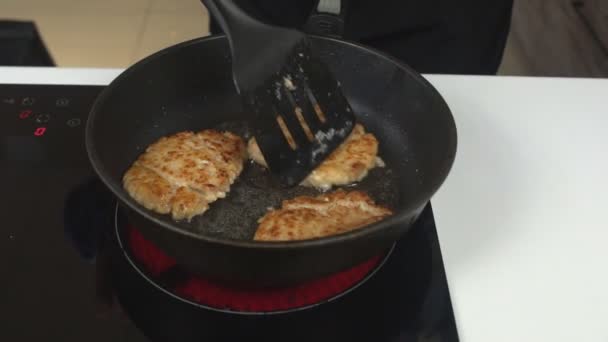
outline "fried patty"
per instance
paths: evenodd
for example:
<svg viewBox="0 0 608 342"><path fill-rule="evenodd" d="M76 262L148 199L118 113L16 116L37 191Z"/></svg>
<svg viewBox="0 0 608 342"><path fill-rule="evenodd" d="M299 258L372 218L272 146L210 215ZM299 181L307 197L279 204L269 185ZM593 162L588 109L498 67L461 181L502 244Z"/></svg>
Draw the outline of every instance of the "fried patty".
<svg viewBox="0 0 608 342"><path fill-rule="evenodd" d="M167 137L163 137L148 147L125 174L123 178L123 185L132 198L146 208L161 214L171 214L175 220L190 220L195 216L204 213L212 202L225 197L231 186L242 171L246 153L245 143L240 137L232 133L213 130L204 130L198 133L190 132L181 132Z"/></svg>
<svg viewBox="0 0 608 342"><path fill-rule="evenodd" d="M378 156L378 141L373 134L366 132L364 127L360 124L356 124L348 138L334 151L303 181L301 185L312 187L325 191L330 189L334 186L338 186L351 184L360 181L367 176L368 172L375 167L384 165L382 161ZM248 141L248 153L251 159L262 166L268 167L254 137Z"/></svg>
<svg viewBox="0 0 608 342"><path fill-rule="evenodd" d="M334 192L320 195L315 197L301 196L288 200L283 201L281 209L271 210L258 221L259 225L253 240L269 241L303 240L328 236L342 233L360 228L392 215L392 210L375 204L373 200L365 193L360 191L353 191L347 192L339 190Z"/></svg>

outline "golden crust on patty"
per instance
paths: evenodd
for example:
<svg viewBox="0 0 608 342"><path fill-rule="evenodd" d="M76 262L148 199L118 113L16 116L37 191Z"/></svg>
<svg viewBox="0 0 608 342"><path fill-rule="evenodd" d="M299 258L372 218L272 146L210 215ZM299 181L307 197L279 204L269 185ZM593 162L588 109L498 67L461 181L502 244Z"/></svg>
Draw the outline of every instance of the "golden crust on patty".
<svg viewBox="0 0 608 342"><path fill-rule="evenodd" d="M368 195L360 191L353 191L347 192L340 190L334 192L313 197L301 196L288 200L283 201L280 209L272 210L258 220L259 225L253 240L268 241L303 240L328 236L342 233L363 227L392 215L392 210L376 205Z"/></svg>
<svg viewBox="0 0 608 342"><path fill-rule="evenodd" d="M183 132L162 138L150 145L125 174L123 178L123 185L132 198L148 209L163 214L171 213L173 218L177 220L185 219L189 220L195 216L204 213L213 201L225 197L231 186L242 171L246 153L244 141L238 136L229 132L221 132L213 130L205 130L197 133Z"/></svg>
<svg viewBox="0 0 608 342"><path fill-rule="evenodd" d="M302 182L302 185L312 187L323 190L329 190L333 186L348 185L359 181L366 177L369 171L375 167L384 164L378 157L378 141L373 134L367 133L361 124L356 124L348 138ZM251 159L262 166L267 167L265 160L254 138L248 140L248 153Z"/></svg>

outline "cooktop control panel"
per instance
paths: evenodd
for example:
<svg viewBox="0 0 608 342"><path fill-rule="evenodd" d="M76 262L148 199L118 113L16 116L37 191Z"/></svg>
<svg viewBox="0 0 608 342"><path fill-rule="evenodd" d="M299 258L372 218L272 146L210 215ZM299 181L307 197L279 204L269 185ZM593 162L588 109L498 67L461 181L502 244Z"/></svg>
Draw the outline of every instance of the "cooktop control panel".
<svg viewBox="0 0 608 342"><path fill-rule="evenodd" d="M36 85L0 85L0 161L5 162L46 163L56 161L60 163L81 163L86 155L84 144L84 129L89 111L103 87L99 86ZM82 150L75 153L74 146Z"/></svg>

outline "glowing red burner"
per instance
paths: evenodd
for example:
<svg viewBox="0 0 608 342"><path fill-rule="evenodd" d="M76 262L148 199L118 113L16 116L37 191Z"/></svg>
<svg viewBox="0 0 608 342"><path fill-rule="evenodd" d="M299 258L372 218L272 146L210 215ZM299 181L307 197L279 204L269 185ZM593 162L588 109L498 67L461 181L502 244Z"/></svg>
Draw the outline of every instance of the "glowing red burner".
<svg viewBox="0 0 608 342"><path fill-rule="evenodd" d="M169 290L183 298L207 307L223 310L243 312L272 312L292 310L321 303L337 296L354 287L366 278L381 262L384 257L378 256L364 263L347 270L322 278L287 288L269 289L251 289L253 290L230 288L196 276L192 276L175 288ZM143 264L149 274L153 277L158 276L175 265L175 261L147 240L135 229L129 227L129 244L136 259Z"/></svg>

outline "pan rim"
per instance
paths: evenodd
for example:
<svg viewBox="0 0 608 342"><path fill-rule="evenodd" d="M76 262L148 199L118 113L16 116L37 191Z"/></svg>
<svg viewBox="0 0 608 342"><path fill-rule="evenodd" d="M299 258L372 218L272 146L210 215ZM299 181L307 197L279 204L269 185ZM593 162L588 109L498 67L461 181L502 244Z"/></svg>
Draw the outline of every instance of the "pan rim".
<svg viewBox="0 0 608 342"><path fill-rule="evenodd" d="M443 97L435 87L423 76L399 60L376 49L351 41L316 35L308 35L314 39L329 41L365 50L395 65L427 89L446 109L450 127L449 131L452 142L449 146L448 154L452 157L447 158L442 168L445 172L445 176L429 185L427 192L421 193L417 200L402 208L395 214L378 222L347 232L330 236L303 240L281 241L271 242L263 241L228 239L202 235L186 230L166 220L156 218L146 209L133 200L124 190L119 183L114 181L98 156L93 139L93 134L98 113L108 97L115 91L114 85L139 70L151 61L185 47L209 41L226 39L225 34L200 37L173 45L156 52L142 59L126 69L104 88L96 99L89 113L85 129L85 145L90 164L97 175L105 185L121 203L151 223L177 234L203 242L237 248L273 250L290 249L305 249L338 244L346 240L357 239L380 230L387 229L394 225L403 224L410 211L422 208L426 205L447 179L455 162L458 142L456 124L451 110Z"/></svg>

